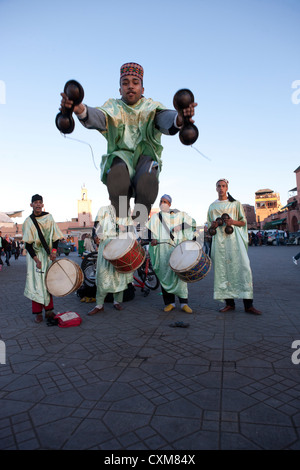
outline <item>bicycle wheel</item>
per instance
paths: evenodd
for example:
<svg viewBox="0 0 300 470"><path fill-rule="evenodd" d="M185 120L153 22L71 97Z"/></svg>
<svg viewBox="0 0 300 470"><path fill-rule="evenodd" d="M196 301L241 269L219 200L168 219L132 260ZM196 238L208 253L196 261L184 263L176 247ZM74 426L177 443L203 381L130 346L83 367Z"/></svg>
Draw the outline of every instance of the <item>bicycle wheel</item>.
<svg viewBox="0 0 300 470"><path fill-rule="evenodd" d="M81 267L82 271L84 271L87 265L91 264L92 263L97 263L97 252L93 252L85 256L84 257L81 263Z"/></svg>
<svg viewBox="0 0 300 470"><path fill-rule="evenodd" d="M83 270L85 284L92 288L95 284L96 282L96 263L91 262L86 264Z"/></svg>
<svg viewBox="0 0 300 470"><path fill-rule="evenodd" d="M145 271L141 271L140 275L141 279L145 284L145 286L152 290L156 290L159 286L159 281L153 269L149 269L146 276Z"/></svg>

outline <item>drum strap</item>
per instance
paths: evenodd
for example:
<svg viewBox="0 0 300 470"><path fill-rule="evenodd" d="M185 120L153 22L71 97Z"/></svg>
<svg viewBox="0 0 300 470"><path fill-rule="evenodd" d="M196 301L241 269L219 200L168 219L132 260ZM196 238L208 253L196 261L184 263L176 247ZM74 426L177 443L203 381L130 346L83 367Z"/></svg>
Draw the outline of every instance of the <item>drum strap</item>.
<svg viewBox="0 0 300 470"><path fill-rule="evenodd" d="M49 247L46 242L39 225L33 213L32 215L31 213L30 217L32 220L34 224L37 229L40 240L44 248L48 255L50 255L50 251Z"/></svg>
<svg viewBox="0 0 300 470"><path fill-rule="evenodd" d="M174 236L170 230L167 226L167 225L164 220L162 216L162 214L163 213L159 212L159 217L160 221L166 230L169 232L171 240L174 241Z"/></svg>

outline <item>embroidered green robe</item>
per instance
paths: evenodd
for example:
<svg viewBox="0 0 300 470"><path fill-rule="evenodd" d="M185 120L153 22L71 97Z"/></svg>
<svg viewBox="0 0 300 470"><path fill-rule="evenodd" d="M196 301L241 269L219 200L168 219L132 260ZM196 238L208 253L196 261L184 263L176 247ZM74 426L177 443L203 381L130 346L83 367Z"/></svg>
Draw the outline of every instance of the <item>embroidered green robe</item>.
<svg viewBox="0 0 300 470"><path fill-rule="evenodd" d="M102 206L97 213L96 219L99 223L96 230L97 234L100 239L100 243L98 248L98 252L96 274L96 282L97 288L96 301L97 305L102 305L107 294L110 293L117 293L121 294L127 287L129 283L133 282L133 273L119 273L110 262L103 257L103 251L107 244L114 238L118 237L117 225L122 225L127 226L133 223L131 218L117 218L113 206ZM120 302L122 301L122 295L120 295L115 299Z"/></svg>
<svg viewBox="0 0 300 470"><path fill-rule="evenodd" d="M131 178L133 177L136 165L141 154L151 156L153 160L159 164L158 170L161 170L162 163L161 156L163 148L161 144L161 132L155 128L154 122L156 111L167 109L161 103L143 97L134 105L130 106L120 99L110 99L99 109L106 115L107 129L101 132L103 136L107 139L107 154L102 156L101 169L101 179L103 183L106 183L107 172L110 168L114 157L118 156L126 163Z"/></svg>

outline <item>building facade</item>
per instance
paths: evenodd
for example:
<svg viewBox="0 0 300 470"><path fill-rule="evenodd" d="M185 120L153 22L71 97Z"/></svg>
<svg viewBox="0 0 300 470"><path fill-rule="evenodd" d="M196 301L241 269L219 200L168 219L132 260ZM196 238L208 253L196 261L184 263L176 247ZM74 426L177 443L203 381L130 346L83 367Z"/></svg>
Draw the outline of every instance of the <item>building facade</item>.
<svg viewBox="0 0 300 470"><path fill-rule="evenodd" d="M282 206L280 200L280 195L272 190L270 189L261 189L255 192L255 204L256 216L257 228L263 228L263 221L271 215L276 213L280 210Z"/></svg>
<svg viewBox="0 0 300 470"><path fill-rule="evenodd" d="M289 190L290 197L289 197L285 206L280 208L280 210L265 219L262 224L264 228L273 228L277 229L286 230L291 233L297 232L300 228L300 165L294 172L296 175L296 187Z"/></svg>

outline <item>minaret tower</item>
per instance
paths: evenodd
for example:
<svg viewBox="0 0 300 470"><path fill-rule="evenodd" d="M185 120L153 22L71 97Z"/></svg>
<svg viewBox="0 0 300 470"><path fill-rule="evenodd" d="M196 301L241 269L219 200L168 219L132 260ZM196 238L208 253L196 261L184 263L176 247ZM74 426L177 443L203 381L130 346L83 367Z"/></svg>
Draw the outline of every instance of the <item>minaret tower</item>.
<svg viewBox="0 0 300 470"><path fill-rule="evenodd" d="M84 183L81 189L81 198L78 202L78 219L79 225L84 227L87 226L91 226L93 225L92 216L92 212L91 207L92 201L88 199L87 194L87 190L85 186L85 184Z"/></svg>

